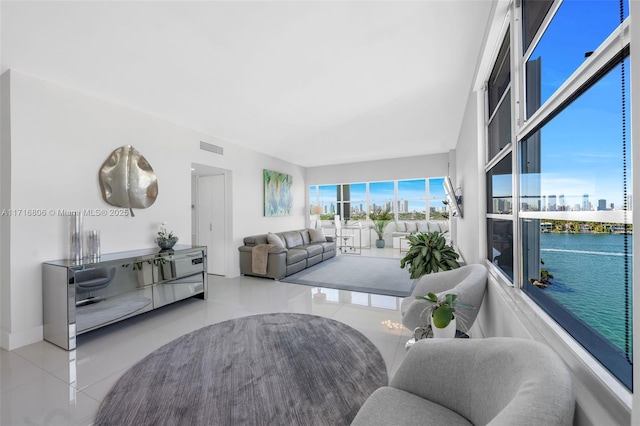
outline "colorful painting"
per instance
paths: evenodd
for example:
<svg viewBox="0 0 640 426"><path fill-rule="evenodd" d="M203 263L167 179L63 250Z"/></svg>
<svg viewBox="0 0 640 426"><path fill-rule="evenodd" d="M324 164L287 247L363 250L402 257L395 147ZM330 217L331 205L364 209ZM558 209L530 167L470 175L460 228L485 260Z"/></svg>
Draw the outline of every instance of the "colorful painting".
<svg viewBox="0 0 640 426"><path fill-rule="evenodd" d="M286 216L291 214L292 204L292 195L291 191L292 181L292 176L287 174L265 169L263 170L264 179L264 216L268 217L275 216Z"/></svg>

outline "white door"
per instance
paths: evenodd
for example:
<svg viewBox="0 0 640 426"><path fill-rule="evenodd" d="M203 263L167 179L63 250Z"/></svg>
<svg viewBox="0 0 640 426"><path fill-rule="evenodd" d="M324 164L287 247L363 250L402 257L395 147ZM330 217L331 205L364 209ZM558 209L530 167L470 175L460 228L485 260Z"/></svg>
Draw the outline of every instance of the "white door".
<svg viewBox="0 0 640 426"><path fill-rule="evenodd" d="M207 268L209 274L225 275L225 242L226 238L225 233L225 175L216 175L214 176L198 176L198 196L197 203L198 221L197 244L207 246L208 260Z"/></svg>

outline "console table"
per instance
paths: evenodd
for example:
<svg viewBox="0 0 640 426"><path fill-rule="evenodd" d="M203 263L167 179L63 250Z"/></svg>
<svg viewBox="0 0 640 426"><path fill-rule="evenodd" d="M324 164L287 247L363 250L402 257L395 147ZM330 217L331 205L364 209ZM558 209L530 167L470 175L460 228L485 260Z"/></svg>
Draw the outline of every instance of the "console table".
<svg viewBox="0 0 640 426"><path fill-rule="evenodd" d="M195 295L206 300L207 296L206 246L181 245L165 252L157 248L106 254L96 261L86 259L82 261L62 260L43 262L42 270L44 339L65 349L71 350L76 348L76 336L90 331Z"/></svg>

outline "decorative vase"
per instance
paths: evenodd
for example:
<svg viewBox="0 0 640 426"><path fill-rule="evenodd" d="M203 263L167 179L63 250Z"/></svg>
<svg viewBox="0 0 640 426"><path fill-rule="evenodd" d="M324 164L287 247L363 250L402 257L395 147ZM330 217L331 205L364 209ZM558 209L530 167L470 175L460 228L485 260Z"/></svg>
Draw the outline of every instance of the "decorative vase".
<svg viewBox="0 0 640 426"><path fill-rule="evenodd" d="M456 318L454 317L446 328L439 328L434 325L432 319L432 323L433 337L436 338L454 338L456 333Z"/></svg>
<svg viewBox="0 0 640 426"><path fill-rule="evenodd" d="M83 258L83 216L81 211L71 212L69 219L69 258L74 261L81 262Z"/></svg>
<svg viewBox="0 0 640 426"><path fill-rule="evenodd" d="M385 246L385 240L383 239L380 239L376 240L376 247L379 248L384 248Z"/></svg>
<svg viewBox="0 0 640 426"><path fill-rule="evenodd" d="M173 237L173 238L166 239L156 238L156 242L161 249L164 250L169 250L173 248L173 246L177 243L178 239L177 237Z"/></svg>

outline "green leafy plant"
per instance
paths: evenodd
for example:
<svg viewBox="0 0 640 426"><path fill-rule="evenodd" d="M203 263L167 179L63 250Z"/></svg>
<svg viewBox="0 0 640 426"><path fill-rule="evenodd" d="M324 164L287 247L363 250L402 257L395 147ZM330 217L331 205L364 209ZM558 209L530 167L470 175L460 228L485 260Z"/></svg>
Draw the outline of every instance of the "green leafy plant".
<svg viewBox="0 0 640 426"><path fill-rule="evenodd" d="M157 233L157 239L163 241L175 239L177 239L177 238L173 233L172 231L167 232L167 227L166 229L167 224L166 222L162 222L160 226L159 230Z"/></svg>
<svg viewBox="0 0 640 426"><path fill-rule="evenodd" d="M415 279L427 274L441 270L449 270L461 267L457 260L459 256L451 245L447 245L444 235L438 232L429 232L427 233L420 233L406 237L409 242L409 249L405 257L401 259L401 268L408 267L410 274L410 278Z"/></svg>
<svg viewBox="0 0 640 426"><path fill-rule="evenodd" d="M393 219L393 214L388 211L381 211L377 212L371 212L369 216L373 223L374 230L378 236L378 239L383 239L384 235L384 231L386 227Z"/></svg>
<svg viewBox="0 0 640 426"><path fill-rule="evenodd" d="M443 294L437 295L431 292L424 296L416 296L416 299L421 300L425 300L431 302L430 306L426 308L426 311L431 311L433 325L438 328L444 328L448 326L454 317L455 307L464 307L469 308L473 307L458 301L456 294Z"/></svg>

